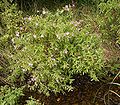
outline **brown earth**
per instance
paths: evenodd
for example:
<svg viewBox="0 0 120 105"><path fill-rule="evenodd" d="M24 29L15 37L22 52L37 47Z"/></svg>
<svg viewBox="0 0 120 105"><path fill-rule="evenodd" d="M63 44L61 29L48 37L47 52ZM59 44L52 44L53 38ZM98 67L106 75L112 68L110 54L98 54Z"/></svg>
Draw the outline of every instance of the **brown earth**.
<svg viewBox="0 0 120 105"><path fill-rule="evenodd" d="M112 85L111 85L107 83L109 82L105 83L101 81L98 82L92 81L91 82L89 77L85 75L86 76L76 76L75 78L75 82L73 84L75 88L74 91L68 92L67 92L64 94L57 94L57 95L50 93L52 94L48 97L47 97L44 95L42 95L36 92L31 92L33 93L27 92L26 96L27 95L29 96L31 95L35 98L41 102L44 102L45 105L120 105L120 97L115 94L116 93L119 95L120 95L120 86ZM116 82L115 80L114 82L120 83L120 78L116 78ZM112 92L108 91L111 90L112 90ZM115 93L113 93L114 91Z"/></svg>

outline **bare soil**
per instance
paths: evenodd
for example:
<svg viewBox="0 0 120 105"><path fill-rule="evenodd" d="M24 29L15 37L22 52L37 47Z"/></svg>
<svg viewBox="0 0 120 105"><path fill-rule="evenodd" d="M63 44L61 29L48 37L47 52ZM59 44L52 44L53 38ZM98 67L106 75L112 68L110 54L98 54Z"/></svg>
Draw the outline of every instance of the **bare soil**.
<svg viewBox="0 0 120 105"><path fill-rule="evenodd" d="M120 105L120 97L115 94L116 93L120 95L120 86L112 85L111 85L107 83L109 82L105 83L101 81L97 82L93 81L91 81L89 77L85 75L86 76L79 76L79 75L75 77L75 81L74 81L73 85L75 88L74 90L70 92L66 92L65 94L58 94L56 95L52 93L51 94L49 97L47 97L44 95L42 95L37 92L27 92L27 97L31 95L35 98L41 102L44 102L45 105ZM116 82L115 80L114 82L120 83L120 78L116 78ZM112 92L108 91L111 90L113 91L113 92ZM113 93L114 91L115 92L115 93Z"/></svg>

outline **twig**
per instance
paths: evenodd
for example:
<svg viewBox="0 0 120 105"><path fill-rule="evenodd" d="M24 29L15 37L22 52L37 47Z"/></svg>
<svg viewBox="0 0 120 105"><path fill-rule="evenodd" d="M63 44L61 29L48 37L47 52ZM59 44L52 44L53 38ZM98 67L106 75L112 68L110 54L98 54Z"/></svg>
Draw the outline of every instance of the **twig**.
<svg viewBox="0 0 120 105"><path fill-rule="evenodd" d="M118 76L119 76L120 72L120 70L115 77L113 79L109 87L108 96L108 103L109 103L109 96L110 98L109 93L110 89L113 83ZM108 104L108 105L109 105L109 104Z"/></svg>
<svg viewBox="0 0 120 105"><path fill-rule="evenodd" d="M103 86L108 84L103 84L97 91L93 100L93 104L94 104L98 93Z"/></svg>
<svg viewBox="0 0 120 105"><path fill-rule="evenodd" d="M108 95L108 91L104 96L104 104L107 105L106 100L106 95Z"/></svg>
<svg viewBox="0 0 120 105"><path fill-rule="evenodd" d="M111 90L108 90L113 93L120 98L120 95L115 92Z"/></svg>

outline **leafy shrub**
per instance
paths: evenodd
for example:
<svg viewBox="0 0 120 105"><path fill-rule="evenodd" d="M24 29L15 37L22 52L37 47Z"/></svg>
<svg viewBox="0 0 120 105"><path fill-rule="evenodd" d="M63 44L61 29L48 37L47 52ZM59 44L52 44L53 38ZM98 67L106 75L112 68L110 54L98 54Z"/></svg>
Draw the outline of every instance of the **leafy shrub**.
<svg viewBox="0 0 120 105"><path fill-rule="evenodd" d="M99 18L97 20L99 27L100 32L102 35L103 45L105 50L105 54L107 59L107 61L105 65L106 71L109 71L110 74L114 75L118 72L120 64L120 56L119 52L120 46L120 1L118 0L108 0L105 2L100 3L98 9L99 7L99 12L98 16Z"/></svg>
<svg viewBox="0 0 120 105"><path fill-rule="evenodd" d="M116 40L119 39L120 35L120 31L119 33L120 29L120 4L119 0L109 0L105 3L106 2L100 3L100 4L99 6L101 19L100 19L99 23L102 31L102 34L105 36L103 37L111 38Z"/></svg>
<svg viewBox="0 0 120 105"><path fill-rule="evenodd" d="M1 85L0 90L0 105L19 105L18 102L19 104L19 100L21 96L23 96L22 88L11 88L6 85L7 86L2 87Z"/></svg>
<svg viewBox="0 0 120 105"><path fill-rule="evenodd" d="M9 7L5 7L7 6L4 7L4 4L0 6L2 7L0 8L3 8L3 10L0 15L1 15L1 29L2 30L0 33L1 34L0 37L0 59L1 57L0 66L0 73L3 72L4 72L5 75L9 74L10 70L7 70L7 68L9 65L9 63L7 59L11 60L9 59L9 55L10 57L11 53L15 53L14 50L14 45L11 40L13 36L13 35L16 31L17 30L18 30L22 23L22 13L21 11L17 11L16 7L17 6L13 5Z"/></svg>
<svg viewBox="0 0 120 105"><path fill-rule="evenodd" d="M71 85L73 80L72 76L79 73L79 74L84 75L84 73L88 74L93 80L97 80L101 73L103 73L102 68L104 63L103 60L103 52L101 48L101 42L97 35L91 32L90 27L86 26L83 28L79 28L80 21L75 21L73 18L73 14L68 7L63 8L66 10L59 10L54 13L52 13L43 9L42 13L39 17L38 15L34 16L27 16L22 18L21 12L14 11L14 6L6 11L2 14L4 23L6 24L6 32L0 38L2 46L0 46L2 54L8 59L9 65L7 68L2 68L1 70L5 69L8 73L8 80L12 83L18 86L26 85L31 89L35 90L39 90L39 92L43 92L44 94L49 95L49 92L55 92L53 93L68 91L72 90L73 88ZM28 79L25 75L29 75ZM10 22L6 20L11 20Z"/></svg>
<svg viewBox="0 0 120 105"><path fill-rule="evenodd" d="M39 103L37 100L31 97L29 99L31 100L27 100L27 104L25 105L44 105L44 104Z"/></svg>

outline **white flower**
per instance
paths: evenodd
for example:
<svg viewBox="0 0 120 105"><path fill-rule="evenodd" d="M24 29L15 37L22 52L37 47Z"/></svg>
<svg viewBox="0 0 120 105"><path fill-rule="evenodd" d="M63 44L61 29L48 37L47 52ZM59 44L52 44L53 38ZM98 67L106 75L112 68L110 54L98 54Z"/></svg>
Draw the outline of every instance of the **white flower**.
<svg viewBox="0 0 120 105"><path fill-rule="evenodd" d="M46 14L47 13L43 8L42 14Z"/></svg>
<svg viewBox="0 0 120 105"><path fill-rule="evenodd" d="M58 39L60 39L60 35L56 34L58 35L56 35Z"/></svg>
<svg viewBox="0 0 120 105"><path fill-rule="evenodd" d="M66 55L68 53L67 49L65 49L64 52Z"/></svg>
<svg viewBox="0 0 120 105"><path fill-rule="evenodd" d="M12 72L12 70L9 71Z"/></svg>
<svg viewBox="0 0 120 105"><path fill-rule="evenodd" d="M72 7L75 7L75 4L72 4Z"/></svg>
<svg viewBox="0 0 120 105"><path fill-rule="evenodd" d="M57 82L59 83L59 80L57 78L56 81Z"/></svg>
<svg viewBox="0 0 120 105"><path fill-rule="evenodd" d="M74 21L74 26L77 26L81 23L77 21L75 23Z"/></svg>
<svg viewBox="0 0 120 105"><path fill-rule="evenodd" d="M37 77L35 76L34 75L32 79L35 81L37 80Z"/></svg>
<svg viewBox="0 0 120 105"><path fill-rule="evenodd" d="M90 32L86 32L86 35L90 34L88 33Z"/></svg>
<svg viewBox="0 0 120 105"><path fill-rule="evenodd" d="M21 50L24 51L28 48L26 47L25 47Z"/></svg>
<svg viewBox="0 0 120 105"><path fill-rule="evenodd" d="M65 36L70 34L71 33L67 32L63 35Z"/></svg>
<svg viewBox="0 0 120 105"><path fill-rule="evenodd" d="M76 24L75 22L74 26L78 26L77 22Z"/></svg>
<svg viewBox="0 0 120 105"><path fill-rule="evenodd" d="M14 43L14 37L11 41Z"/></svg>
<svg viewBox="0 0 120 105"><path fill-rule="evenodd" d="M32 79L31 77L31 81L34 81L32 82L36 81L36 79L34 76Z"/></svg>
<svg viewBox="0 0 120 105"><path fill-rule="evenodd" d="M26 69L22 69L23 72L28 71Z"/></svg>
<svg viewBox="0 0 120 105"><path fill-rule="evenodd" d="M25 51L27 48L28 47L24 47Z"/></svg>
<svg viewBox="0 0 120 105"><path fill-rule="evenodd" d="M71 24L74 24L74 21L71 21Z"/></svg>
<svg viewBox="0 0 120 105"><path fill-rule="evenodd" d="M52 54L51 57L54 57Z"/></svg>
<svg viewBox="0 0 120 105"><path fill-rule="evenodd" d="M18 38L19 36L19 32L17 30L16 35Z"/></svg>
<svg viewBox="0 0 120 105"><path fill-rule="evenodd" d="M69 8L68 5L65 5L65 8Z"/></svg>
<svg viewBox="0 0 120 105"><path fill-rule="evenodd" d="M51 60L55 61L55 58L51 58Z"/></svg>
<svg viewBox="0 0 120 105"><path fill-rule="evenodd" d="M82 29L78 28L78 32L79 31Z"/></svg>
<svg viewBox="0 0 120 105"><path fill-rule="evenodd" d="M38 13L41 11L37 10L37 14Z"/></svg>
<svg viewBox="0 0 120 105"><path fill-rule="evenodd" d="M69 35L71 33L67 32L66 31L66 35Z"/></svg>
<svg viewBox="0 0 120 105"><path fill-rule="evenodd" d="M71 35L74 36L74 34Z"/></svg>
<svg viewBox="0 0 120 105"><path fill-rule="evenodd" d="M31 84L32 81L30 80L29 79L28 84Z"/></svg>
<svg viewBox="0 0 120 105"><path fill-rule="evenodd" d="M36 26L38 26L38 23L36 23Z"/></svg>
<svg viewBox="0 0 120 105"><path fill-rule="evenodd" d="M24 20L28 19L26 18L28 17L24 17Z"/></svg>
<svg viewBox="0 0 120 105"><path fill-rule="evenodd" d="M32 36L35 38L38 36L34 35Z"/></svg>
<svg viewBox="0 0 120 105"><path fill-rule="evenodd" d="M12 58L14 56L12 54L8 56Z"/></svg>
<svg viewBox="0 0 120 105"><path fill-rule="evenodd" d="M83 20L78 20L80 21L72 21L71 24L74 24L72 25L77 26L81 24L82 21L83 23Z"/></svg>
<svg viewBox="0 0 120 105"><path fill-rule="evenodd" d="M84 22L84 20L79 20L79 23Z"/></svg>
<svg viewBox="0 0 120 105"><path fill-rule="evenodd" d="M35 84L36 87L38 85L36 81Z"/></svg>
<svg viewBox="0 0 120 105"><path fill-rule="evenodd" d="M42 34L41 37L42 38L45 36Z"/></svg>
<svg viewBox="0 0 120 105"><path fill-rule="evenodd" d="M69 6L67 5L65 5L64 10L69 11Z"/></svg>
<svg viewBox="0 0 120 105"><path fill-rule="evenodd" d="M14 48L17 49L17 46L14 45Z"/></svg>
<svg viewBox="0 0 120 105"><path fill-rule="evenodd" d="M34 65L31 63L27 64L32 67Z"/></svg>
<svg viewBox="0 0 120 105"><path fill-rule="evenodd" d="M57 50L57 48L54 49Z"/></svg>

